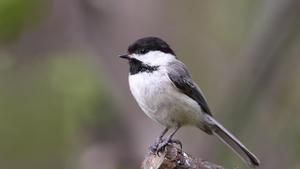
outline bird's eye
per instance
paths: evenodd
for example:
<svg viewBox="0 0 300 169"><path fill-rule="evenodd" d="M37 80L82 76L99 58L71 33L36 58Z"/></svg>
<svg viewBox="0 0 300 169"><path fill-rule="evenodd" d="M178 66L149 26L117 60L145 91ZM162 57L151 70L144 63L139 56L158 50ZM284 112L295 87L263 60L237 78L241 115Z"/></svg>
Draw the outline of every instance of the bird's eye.
<svg viewBox="0 0 300 169"><path fill-rule="evenodd" d="M147 52L147 50L145 49L141 49L139 53L142 54L146 54Z"/></svg>

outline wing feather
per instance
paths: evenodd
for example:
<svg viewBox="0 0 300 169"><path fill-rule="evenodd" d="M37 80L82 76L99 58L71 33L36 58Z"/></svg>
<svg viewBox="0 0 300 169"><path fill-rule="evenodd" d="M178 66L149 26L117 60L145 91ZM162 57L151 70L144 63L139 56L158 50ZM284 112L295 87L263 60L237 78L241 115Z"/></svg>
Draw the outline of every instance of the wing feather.
<svg viewBox="0 0 300 169"><path fill-rule="evenodd" d="M177 88L183 93L197 102L204 112L212 116L211 112L209 108L205 98L203 94L200 89L192 79L191 76L183 63L179 61L173 61L175 62L170 62L167 68L168 73L167 74L170 79L175 86Z"/></svg>

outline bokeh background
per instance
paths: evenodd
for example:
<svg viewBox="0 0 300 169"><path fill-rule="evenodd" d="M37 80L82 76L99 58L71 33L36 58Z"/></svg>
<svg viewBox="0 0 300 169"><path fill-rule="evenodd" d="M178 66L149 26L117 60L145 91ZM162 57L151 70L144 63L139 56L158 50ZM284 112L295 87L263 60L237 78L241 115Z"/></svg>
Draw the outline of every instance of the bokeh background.
<svg viewBox="0 0 300 169"><path fill-rule="evenodd" d="M117 55L125 53L128 45L137 39L146 36L159 36L168 42L182 61L186 63L195 80L202 88L215 117L231 131L261 159L263 169L300 169L300 45L300 5L298 0L229 0L191 1L169 0L164 1L130 0L115 1L107 0L0 0L0 168L5 169L129 169L139 167L148 147L160 133L163 127L150 120L138 107L130 93L127 80L128 66L124 61L119 59ZM222 165L229 169L247 167L228 148L215 137L211 137L190 126L180 130L176 135L183 143L185 151L193 155Z"/></svg>

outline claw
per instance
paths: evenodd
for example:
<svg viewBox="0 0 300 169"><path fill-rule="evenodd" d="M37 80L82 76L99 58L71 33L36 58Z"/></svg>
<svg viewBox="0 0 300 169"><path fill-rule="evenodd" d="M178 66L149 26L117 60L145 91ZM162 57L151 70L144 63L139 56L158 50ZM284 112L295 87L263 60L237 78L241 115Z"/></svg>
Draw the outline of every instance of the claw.
<svg viewBox="0 0 300 169"><path fill-rule="evenodd" d="M182 143L178 140L172 140L171 137L165 138L167 139L163 139L160 137L158 138L157 138L153 144L149 146L149 151L150 149L151 153L158 155L156 156L160 156L159 154L160 152L164 152L166 147L167 146L172 144L176 144L180 146L180 149L182 149Z"/></svg>
<svg viewBox="0 0 300 169"><path fill-rule="evenodd" d="M157 146L155 145L151 145L150 144L149 149L152 154L155 154L157 151Z"/></svg>
<svg viewBox="0 0 300 169"><path fill-rule="evenodd" d="M164 141L160 143L162 144L159 144L157 148L157 152L156 152L157 154L157 156L159 152L163 152L165 149L167 145L176 144L180 146L180 149L182 149L182 145L181 141L177 140L168 139L164 140L162 140Z"/></svg>
<svg viewBox="0 0 300 169"><path fill-rule="evenodd" d="M165 140L160 144L158 145L157 150L157 155L159 155L159 152L163 152L164 151L166 146L170 144L170 140Z"/></svg>
<svg viewBox="0 0 300 169"><path fill-rule="evenodd" d="M180 146L180 149L182 149L182 145L181 141L177 140L170 140L169 143L173 144L174 143Z"/></svg>
<svg viewBox="0 0 300 169"><path fill-rule="evenodd" d="M152 154L153 153L154 154L158 152L158 149L159 145L164 141L160 138L157 138L153 144L149 146L149 148Z"/></svg>

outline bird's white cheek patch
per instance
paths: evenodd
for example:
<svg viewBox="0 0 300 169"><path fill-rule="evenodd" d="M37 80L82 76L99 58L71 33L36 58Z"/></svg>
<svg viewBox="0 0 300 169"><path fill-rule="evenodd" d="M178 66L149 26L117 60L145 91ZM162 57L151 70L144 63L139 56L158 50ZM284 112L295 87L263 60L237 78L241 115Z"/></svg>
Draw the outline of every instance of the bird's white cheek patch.
<svg viewBox="0 0 300 169"><path fill-rule="evenodd" d="M137 59L148 65L155 66L165 65L169 63L170 62L175 60L175 56L171 54L167 54L160 51L151 51L146 54L142 55L133 54L132 56Z"/></svg>

